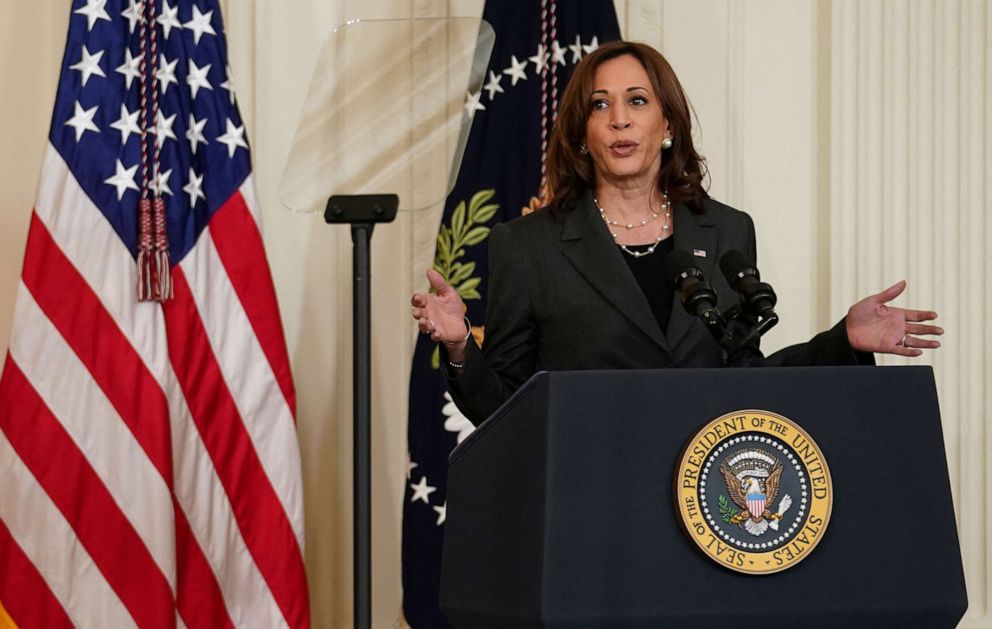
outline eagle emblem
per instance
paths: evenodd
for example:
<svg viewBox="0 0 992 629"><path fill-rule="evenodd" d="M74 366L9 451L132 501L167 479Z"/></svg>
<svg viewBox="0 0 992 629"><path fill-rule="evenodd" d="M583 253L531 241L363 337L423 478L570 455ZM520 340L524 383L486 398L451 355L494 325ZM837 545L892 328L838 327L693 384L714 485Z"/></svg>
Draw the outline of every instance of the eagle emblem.
<svg viewBox="0 0 992 629"><path fill-rule="evenodd" d="M719 468L725 482L730 498L742 511L736 511L722 495L720 501L721 516L725 522L737 525L742 529L755 536L760 536L770 528L777 531L781 519L792 503L791 497L787 494L783 496L776 510L772 511L770 507L778 496L783 467L779 460L762 449L752 448L733 453Z"/></svg>
<svg viewBox="0 0 992 629"><path fill-rule="evenodd" d="M700 427L684 446L675 474L676 509L686 533L704 554L721 566L744 574L768 574L785 570L806 558L821 539L830 519L833 497L833 485L824 455L810 435L789 418L767 411L746 409L723 414Z"/></svg>

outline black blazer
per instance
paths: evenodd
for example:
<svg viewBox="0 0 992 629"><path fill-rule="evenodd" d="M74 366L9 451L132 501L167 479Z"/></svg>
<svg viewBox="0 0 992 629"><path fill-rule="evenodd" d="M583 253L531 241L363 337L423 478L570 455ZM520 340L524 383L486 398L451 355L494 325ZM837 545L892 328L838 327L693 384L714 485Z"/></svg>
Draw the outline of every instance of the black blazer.
<svg viewBox="0 0 992 629"><path fill-rule="evenodd" d="M490 237L488 303L483 350L470 339L464 368L458 373L441 360L449 391L458 407L474 424L482 422L523 383L538 370L630 369L677 367L717 367L723 365L723 351L699 319L688 315L676 294L667 331L662 332L642 291L599 214L591 195L587 193L572 212L560 220L546 209L493 227ZM754 225L749 215L707 198L703 214L692 213L683 203L673 207L675 249L694 253L696 262L717 293L721 312L740 301L719 270L719 258L730 249L742 250L753 260L756 256ZM809 342L786 348L766 358L757 353L742 364L765 365L855 364L872 361L870 355L859 355L850 348L843 322Z"/></svg>

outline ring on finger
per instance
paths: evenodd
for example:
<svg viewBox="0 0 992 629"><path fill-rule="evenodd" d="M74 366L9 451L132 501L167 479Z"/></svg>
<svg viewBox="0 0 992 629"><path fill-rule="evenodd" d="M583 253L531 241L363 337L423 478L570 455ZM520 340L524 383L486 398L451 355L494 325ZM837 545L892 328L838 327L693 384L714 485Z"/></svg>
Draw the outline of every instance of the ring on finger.
<svg viewBox="0 0 992 629"><path fill-rule="evenodd" d="M907 347L906 342L909 335L910 334L906 333L902 337L898 344L898 345L903 347Z"/></svg>

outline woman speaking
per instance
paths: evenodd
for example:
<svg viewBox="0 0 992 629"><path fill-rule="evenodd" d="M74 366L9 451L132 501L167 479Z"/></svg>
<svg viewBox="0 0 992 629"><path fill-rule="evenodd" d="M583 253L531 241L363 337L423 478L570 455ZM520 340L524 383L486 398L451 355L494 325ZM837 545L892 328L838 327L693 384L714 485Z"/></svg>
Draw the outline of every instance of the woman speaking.
<svg viewBox="0 0 992 629"><path fill-rule="evenodd" d="M442 345L442 368L455 404L474 424L482 421L538 370L627 369L678 367L715 367L726 364L726 353L701 320L684 311L664 270L664 260L672 251L687 252L712 285L721 306L737 302L737 293L715 268L726 251L739 250L754 261L756 252L754 224L748 215L710 199L703 187L704 161L692 146L690 108L676 75L661 54L644 44L616 42L601 46L580 62L565 92L548 149L547 207L526 216L493 227L490 238L490 274L484 347L480 349L471 336L462 300L434 269L427 272L432 292L412 295L412 314L420 330ZM924 348L938 348L941 328L923 322L934 320L937 313L886 306L905 289L904 281L854 304L840 323L810 340L762 358L756 351L735 364L770 365L849 365L873 363L872 352L919 356Z"/></svg>

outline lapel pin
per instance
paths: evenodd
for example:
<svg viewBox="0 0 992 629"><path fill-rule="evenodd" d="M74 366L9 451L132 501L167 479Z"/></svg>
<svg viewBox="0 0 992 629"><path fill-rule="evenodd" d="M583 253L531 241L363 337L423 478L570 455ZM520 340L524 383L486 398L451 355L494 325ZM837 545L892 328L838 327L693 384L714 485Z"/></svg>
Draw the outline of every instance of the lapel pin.
<svg viewBox="0 0 992 629"><path fill-rule="evenodd" d="M693 249L693 255L697 257L706 258L707 256L706 251L701 249Z"/></svg>

